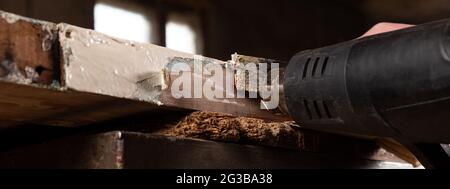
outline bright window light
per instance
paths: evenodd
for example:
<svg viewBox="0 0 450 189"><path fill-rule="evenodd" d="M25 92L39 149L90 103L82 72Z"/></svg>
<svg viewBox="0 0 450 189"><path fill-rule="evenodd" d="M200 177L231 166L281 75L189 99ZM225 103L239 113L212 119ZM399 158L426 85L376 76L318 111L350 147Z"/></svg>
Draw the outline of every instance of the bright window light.
<svg viewBox="0 0 450 189"><path fill-rule="evenodd" d="M196 34L192 27L188 24L189 23L170 21L169 19L169 21L166 25L166 47L176 50L189 53L197 54L196 39Z"/></svg>
<svg viewBox="0 0 450 189"><path fill-rule="evenodd" d="M94 8L95 30L116 37L129 40L146 43L151 42L151 24L149 20L143 14L111 5L103 3L97 3Z"/></svg>

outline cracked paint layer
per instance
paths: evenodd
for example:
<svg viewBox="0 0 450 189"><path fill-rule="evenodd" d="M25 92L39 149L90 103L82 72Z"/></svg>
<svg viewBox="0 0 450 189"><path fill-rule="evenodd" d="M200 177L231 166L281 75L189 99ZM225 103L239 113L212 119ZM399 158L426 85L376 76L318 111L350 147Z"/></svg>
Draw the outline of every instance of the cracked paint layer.
<svg viewBox="0 0 450 189"><path fill-rule="evenodd" d="M43 32L45 33L43 37L42 48L44 51L48 51L52 49L52 44L56 41L57 37L56 24L49 22L34 19L25 17L10 13L6 12L0 10L0 18L5 20L7 23L11 24L15 24L19 22L19 21L23 21L31 23L35 25L40 25Z"/></svg>
<svg viewBox="0 0 450 189"><path fill-rule="evenodd" d="M38 20L22 16L7 12L0 10L0 18L1 18L7 21L8 23L13 24L21 20L35 24L41 24L43 25L48 24L52 24L54 23Z"/></svg>
<svg viewBox="0 0 450 189"><path fill-rule="evenodd" d="M69 89L106 95L149 102L159 105L164 105L159 99L161 92L166 88L164 68L170 61L173 57L194 58L194 55L171 50L151 44L146 44L114 38L94 31L73 26L66 24L58 24L60 44L62 48L62 55L63 65L65 73L63 75L65 86Z"/></svg>
<svg viewBox="0 0 450 189"><path fill-rule="evenodd" d="M25 67L25 73L22 73L14 62L7 60L5 60L0 63L0 81L5 81L20 84L29 85L33 84L35 80L39 79L39 75L33 68L29 67Z"/></svg>

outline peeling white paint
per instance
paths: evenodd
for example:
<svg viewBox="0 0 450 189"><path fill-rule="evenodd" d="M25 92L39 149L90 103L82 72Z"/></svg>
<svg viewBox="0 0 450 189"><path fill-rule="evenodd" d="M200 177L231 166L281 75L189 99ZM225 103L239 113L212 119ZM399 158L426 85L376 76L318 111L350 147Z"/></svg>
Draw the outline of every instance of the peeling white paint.
<svg viewBox="0 0 450 189"><path fill-rule="evenodd" d="M0 18L1 18L8 22L6 23L13 24L21 20L29 22L36 24L49 25L54 25L53 23L39 20L34 19L25 17L11 13L0 10Z"/></svg>
<svg viewBox="0 0 450 189"><path fill-rule="evenodd" d="M272 60L269 60L264 58L260 58L256 57L242 55L235 53L236 54L232 54L231 59L227 64L226 66L235 68L237 71L235 77L235 85L237 90L240 91L245 91L255 93L259 93L259 90L257 85L251 85L249 81L249 78L258 78L258 72L253 70L246 70L246 65L249 64L255 64L258 68L258 64L263 63L267 63ZM275 79L279 80L279 78L272 78L272 80L276 80ZM269 85L265 87L270 87Z"/></svg>
<svg viewBox="0 0 450 189"><path fill-rule="evenodd" d="M18 84L29 85L33 84L39 77L39 75L33 68L29 67L25 67L25 74L22 73L14 62L13 62L5 60L1 62L0 67L2 73L0 76L0 81L4 81Z"/></svg>
<svg viewBox="0 0 450 189"><path fill-rule="evenodd" d="M8 22L6 23L12 24L16 22L21 19L21 17L17 15L0 11L0 17L5 20Z"/></svg>
<svg viewBox="0 0 450 189"><path fill-rule="evenodd" d="M64 62L65 77L65 84L69 89L137 100L149 102L159 105L164 105L159 100L160 93L166 88L164 68L171 58L176 57L194 58L194 55L171 50L151 44L145 44L113 38L103 34L94 31L73 26L66 24L59 24L59 37L62 49L62 54Z"/></svg>
<svg viewBox="0 0 450 189"><path fill-rule="evenodd" d="M44 33L42 44L42 48L44 51L48 51L51 50L52 47L57 38L56 25L54 24L43 24L42 26L42 30L43 30L45 34Z"/></svg>
<svg viewBox="0 0 450 189"><path fill-rule="evenodd" d="M51 50L54 43L58 38L62 50L61 50L63 86L56 81L50 86L41 86L33 83L39 76L33 68L27 68L21 72L17 67L4 69L0 67L0 79L12 81L17 83L48 88L54 88L60 90L74 90L112 96L149 102L159 105L163 105L159 98L162 91L168 88L170 84L165 71L165 67L174 57L190 59L199 58L199 56L172 50L159 46L114 38L91 30L69 25L64 23L58 24L36 20L0 11L0 19L5 19L9 24L14 24L21 20L40 25L44 35L42 38L42 48L45 52ZM14 63L8 65L16 66Z"/></svg>
<svg viewBox="0 0 450 189"><path fill-rule="evenodd" d="M14 24L21 20L32 23L41 25L42 30L44 33L42 45L42 50L47 51L51 50L52 46L52 45L55 41L57 36L56 31L56 24L48 22L36 20L29 18L6 12L0 10L0 18L4 19L6 22L10 24Z"/></svg>

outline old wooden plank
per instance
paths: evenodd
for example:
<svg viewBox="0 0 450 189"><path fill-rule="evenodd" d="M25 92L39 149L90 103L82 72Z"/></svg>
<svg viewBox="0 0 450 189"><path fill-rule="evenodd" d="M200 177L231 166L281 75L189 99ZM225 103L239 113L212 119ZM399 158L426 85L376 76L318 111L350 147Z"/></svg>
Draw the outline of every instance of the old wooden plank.
<svg viewBox="0 0 450 189"><path fill-rule="evenodd" d="M224 143L184 138L168 137L158 135L128 132L111 132L102 134L77 136L49 141L45 143L32 145L5 152L0 152L0 168L7 168L126 168L136 169L149 168L185 168L192 169L205 168L230 169L237 168L242 169L285 168L289 169L298 168L412 168L409 164L380 160L372 160L348 154L332 154L283 149Z"/></svg>
<svg viewBox="0 0 450 189"><path fill-rule="evenodd" d="M71 127L72 126L85 125L142 112L153 111L157 108L153 105L125 99L119 99L112 97L74 91L62 91L36 87L33 87L4 82L0 82L0 120L9 121L1 125L0 129L12 126L19 123L32 123ZM158 108L161 111L165 109Z"/></svg>
<svg viewBox="0 0 450 189"><path fill-rule="evenodd" d="M79 126L137 113L156 110L163 111L168 107L159 107L153 104L122 98L112 95L101 95L93 91L83 92L65 85L64 75L65 71L61 66L61 51L58 34L59 30L57 24L30 19L0 11L0 88L0 119L2 123L0 129L17 125L22 122L63 126ZM96 81L83 80L87 83Z"/></svg>
<svg viewBox="0 0 450 189"><path fill-rule="evenodd" d="M62 168L85 169L93 169L100 168L115 169L121 167L116 158L121 155L122 148L119 144L117 138L119 138L118 133L109 133L111 134L100 135L89 137L70 138L66 139L53 141L48 143L31 145L32 146L18 148L12 151L4 152L0 152L0 167L5 168L30 168L55 169Z"/></svg>
<svg viewBox="0 0 450 189"><path fill-rule="evenodd" d="M0 74L1 80L7 80L19 83L26 84L36 83L50 85L54 78L57 79L59 72L55 52L59 49L54 45L57 39L56 24L24 18L4 12L0 12L0 61L1 59Z"/></svg>
<svg viewBox="0 0 450 189"><path fill-rule="evenodd" d="M280 120L288 120L287 116L268 110L261 109L260 104L261 99L237 98L219 98L209 99L204 96L187 98L174 98L171 90L173 81L179 77L170 70L170 66L179 63L184 63L192 67L190 74L193 81L197 76L204 84L207 77L194 73L193 65L198 61L201 65L212 64L222 66L222 73L225 73L227 62L175 51L154 45L137 43L129 41L116 39L93 31L63 24L60 27L60 41L62 49L64 86L73 90L88 92L135 100L172 107L210 111L225 112L242 116L254 116L267 119ZM221 94L226 94L225 88L219 88ZM234 80L232 84L236 89L238 81ZM214 79L208 78L217 83Z"/></svg>
<svg viewBox="0 0 450 189"><path fill-rule="evenodd" d="M154 45L137 43L130 41L113 38L91 30L65 24L55 24L34 20L3 12L0 17L0 84L5 90L0 91L3 105L0 109L1 115L0 120L11 121L22 121L55 125L60 126L77 126L144 111L157 111L169 108L178 108L225 112L238 115L260 117L266 119L282 121L290 119L282 113L260 109L260 99L241 99L237 98L227 99L188 98L176 99L171 93L171 82L177 78L167 71L167 65L176 60L184 60L190 64L200 56L175 51ZM224 67L227 62L202 57L200 61L213 62Z"/></svg>

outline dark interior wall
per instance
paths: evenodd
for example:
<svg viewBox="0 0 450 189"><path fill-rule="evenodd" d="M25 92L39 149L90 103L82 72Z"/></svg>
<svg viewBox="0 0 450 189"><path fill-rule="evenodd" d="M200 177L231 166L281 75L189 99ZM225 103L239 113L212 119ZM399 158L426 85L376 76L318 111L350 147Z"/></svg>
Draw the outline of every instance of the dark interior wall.
<svg viewBox="0 0 450 189"><path fill-rule="evenodd" d="M363 31L365 27L363 18L356 7L352 7L352 3L335 3L334 1L280 0L214 0L210 1L172 0L127 0L117 0L123 2L133 1L143 6L151 7L155 9L167 9L163 12L178 11L190 12L201 15L203 27L204 55L220 59L229 59L231 54L235 52L243 54L286 60L297 51L345 40L355 37ZM93 28L93 7L96 0L0 0L0 8L4 10L35 18L56 22L64 22L87 28Z"/></svg>
<svg viewBox="0 0 450 189"><path fill-rule="evenodd" d="M435 20L446 18L450 18L450 0L363 0L360 4L360 9L364 12L371 22L384 21L407 23L414 24L418 24Z"/></svg>
<svg viewBox="0 0 450 189"><path fill-rule="evenodd" d="M27 0L0 0L0 9L6 11L12 12L18 14L28 16L27 9Z"/></svg>
<svg viewBox="0 0 450 189"><path fill-rule="evenodd" d="M6 11L11 12L25 16L34 18L58 23L63 22L87 28L94 28L94 20L93 9L95 4L95 0L0 0L0 9Z"/></svg>
<svg viewBox="0 0 450 189"><path fill-rule="evenodd" d="M61 0L57 1L53 0L32 0L30 5L31 17L39 19L47 20L55 22L66 22L75 25L88 28L94 28L94 18L93 14L95 2L95 0Z"/></svg>
<svg viewBox="0 0 450 189"><path fill-rule="evenodd" d="M241 54L272 58L283 60L288 60L292 55L301 50L325 45L355 38L363 32L367 28L364 17L360 11L351 4L341 3L334 1L312 1L300 0L296 1L288 0L268 0L264 1L256 0L217 0L211 2L211 7L206 15L208 22L206 44L207 48L205 53L210 56L222 59L228 59L231 53L237 52Z"/></svg>
<svg viewBox="0 0 450 189"><path fill-rule="evenodd" d="M356 38L378 22L394 22L414 24L418 24L446 18L450 18L450 0L337 0L333 1L321 0L215 0L209 2L209 7L205 16L207 21L206 34L206 44L205 55L221 59L228 59L231 53L237 52L243 54L286 60L297 52L305 49L314 48Z"/></svg>
<svg viewBox="0 0 450 189"><path fill-rule="evenodd" d="M416 24L428 21L450 17L450 0L337 0L333 1L321 0L116 0L123 2L134 2L150 8L158 13L158 21L163 22L166 18L160 15L173 11L181 11L200 15L202 24L204 47L203 55L224 60L229 59L232 53L237 52L242 54L286 60L297 52L306 49L318 47L355 38L360 35L372 25L378 22L385 21L400 22ZM56 22L64 22L88 28L93 28L93 10L96 0L0 0L0 9L35 18ZM158 44L164 44L164 37Z"/></svg>

